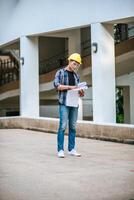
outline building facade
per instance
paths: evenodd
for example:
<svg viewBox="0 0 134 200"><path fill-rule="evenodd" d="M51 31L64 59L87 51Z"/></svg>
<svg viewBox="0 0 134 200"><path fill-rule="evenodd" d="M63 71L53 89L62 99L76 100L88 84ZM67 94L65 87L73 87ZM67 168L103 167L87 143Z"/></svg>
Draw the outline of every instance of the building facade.
<svg viewBox="0 0 134 200"><path fill-rule="evenodd" d="M1 27L0 32L0 116L8 116L19 115L23 117L45 117L58 118L58 112L57 94L53 86L53 81L56 71L67 64L67 57L72 53L77 52L81 54L83 63L79 71L81 81L85 81L90 85L89 89L85 91L85 97L79 100L79 120L92 120L96 123L117 123L117 114L123 114L123 123L130 124L134 124L134 0L128 0L124 1L118 0L89 0L79 1L71 0L67 1L41 0L37 1L27 0L16 0L6 1L2 0L0 3L0 23ZM118 92L119 90L122 100L120 99L121 109L117 104L119 97Z"/></svg>

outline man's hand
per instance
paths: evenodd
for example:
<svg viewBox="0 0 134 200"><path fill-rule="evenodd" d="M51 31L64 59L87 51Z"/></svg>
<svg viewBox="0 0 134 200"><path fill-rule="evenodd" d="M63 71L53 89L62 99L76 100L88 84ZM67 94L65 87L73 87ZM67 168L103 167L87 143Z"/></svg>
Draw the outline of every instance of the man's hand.
<svg viewBox="0 0 134 200"><path fill-rule="evenodd" d="M79 90L79 96L82 97L84 96L84 91L83 90Z"/></svg>

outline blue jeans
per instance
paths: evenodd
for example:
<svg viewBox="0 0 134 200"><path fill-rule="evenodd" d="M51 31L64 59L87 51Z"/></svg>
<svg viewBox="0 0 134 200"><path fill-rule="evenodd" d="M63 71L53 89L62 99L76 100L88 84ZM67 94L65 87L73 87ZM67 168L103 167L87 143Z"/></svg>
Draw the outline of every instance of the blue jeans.
<svg viewBox="0 0 134 200"><path fill-rule="evenodd" d="M78 113L78 107L70 107L63 105L59 105L59 112L60 120L58 132L57 139L58 147L58 151L63 150L64 150L64 135L67 125L67 121L68 123L69 132L68 137L68 150L71 151L75 146L75 142L76 128L76 124Z"/></svg>

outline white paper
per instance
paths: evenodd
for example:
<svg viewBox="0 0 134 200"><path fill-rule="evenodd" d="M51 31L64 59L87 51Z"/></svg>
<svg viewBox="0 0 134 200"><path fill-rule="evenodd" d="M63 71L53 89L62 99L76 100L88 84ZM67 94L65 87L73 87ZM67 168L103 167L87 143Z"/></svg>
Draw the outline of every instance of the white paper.
<svg viewBox="0 0 134 200"><path fill-rule="evenodd" d="M68 92L67 90L66 104L66 106L74 107L78 107L79 97L78 91L74 90L69 90Z"/></svg>
<svg viewBox="0 0 134 200"><path fill-rule="evenodd" d="M87 86L87 83L85 82L80 82L78 85L78 87L82 87Z"/></svg>
<svg viewBox="0 0 134 200"><path fill-rule="evenodd" d="M78 107L79 99L79 95L78 91L82 89L82 90L87 89L88 89L87 83L86 82L82 82L78 84L78 88L70 90L67 91L66 102L66 106L74 107Z"/></svg>
<svg viewBox="0 0 134 200"><path fill-rule="evenodd" d="M88 89L88 87L86 86L82 86L80 87L79 87L75 89L72 90L75 91L76 91Z"/></svg>
<svg viewBox="0 0 134 200"><path fill-rule="evenodd" d="M86 82L82 82L78 84L78 88L72 90L76 91L88 89L87 83Z"/></svg>

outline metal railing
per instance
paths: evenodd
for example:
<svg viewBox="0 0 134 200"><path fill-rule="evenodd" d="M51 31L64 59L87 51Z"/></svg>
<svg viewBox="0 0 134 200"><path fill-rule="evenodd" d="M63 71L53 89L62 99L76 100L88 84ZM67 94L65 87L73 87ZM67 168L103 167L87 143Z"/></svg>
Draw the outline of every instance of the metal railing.
<svg viewBox="0 0 134 200"><path fill-rule="evenodd" d="M90 39L86 40L85 41L81 43L81 54L82 58L87 57L85 56L91 55L91 43Z"/></svg>
<svg viewBox="0 0 134 200"><path fill-rule="evenodd" d="M134 38L134 26L132 25L131 27L126 24L116 24L114 27L114 34L115 40L115 44L117 44L123 41Z"/></svg>
<svg viewBox="0 0 134 200"><path fill-rule="evenodd" d="M43 74L47 73L53 70L61 67L67 64L68 50L65 51L60 53L59 53L53 56L48 59L46 59L42 61L40 61L39 66L39 73L40 75Z"/></svg>
<svg viewBox="0 0 134 200"><path fill-rule="evenodd" d="M0 86L10 82L12 81L19 80L19 63L15 60L11 59L13 60L0 60Z"/></svg>

